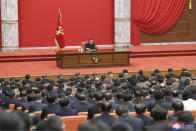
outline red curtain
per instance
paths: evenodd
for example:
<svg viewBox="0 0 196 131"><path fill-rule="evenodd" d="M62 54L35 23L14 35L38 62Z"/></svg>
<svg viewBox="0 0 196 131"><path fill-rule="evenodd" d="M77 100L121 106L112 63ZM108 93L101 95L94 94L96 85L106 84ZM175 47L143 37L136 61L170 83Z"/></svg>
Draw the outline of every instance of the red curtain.
<svg viewBox="0 0 196 131"><path fill-rule="evenodd" d="M140 30L151 34L160 34L166 32L175 24L179 17L183 9L186 2L186 0L131 0L131 43L134 45L140 45Z"/></svg>

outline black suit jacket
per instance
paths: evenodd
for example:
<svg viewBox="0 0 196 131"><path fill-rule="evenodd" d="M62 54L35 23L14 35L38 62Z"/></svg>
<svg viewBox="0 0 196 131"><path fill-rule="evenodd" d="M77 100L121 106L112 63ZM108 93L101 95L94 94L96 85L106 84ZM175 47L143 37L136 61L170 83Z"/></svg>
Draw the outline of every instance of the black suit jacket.
<svg viewBox="0 0 196 131"><path fill-rule="evenodd" d="M102 104L99 103L93 106L88 109L88 119L92 119L96 113L97 114L100 113L100 105Z"/></svg>
<svg viewBox="0 0 196 131"><path fill-rule="evenodd" d="M138 118L139 118L143 120L144 126L145 127L151 125L152 125L152 118L144 115L142 114L135 117Z"/></svg>
<svg viewBox="0 0 196 131"><path fill-rule="evenodd" d="M36 102L32 104L29 106L29 112L42 111L43 108L47 106L47 104L45 104L38 102Z"/></svg>
<svg viewBox="0 0 196 131"><path fill-rule="evenodd" d="M45 119L46 118L48 114L56 114L60 109L59 105L55 104L49 104L49 105L43 108L42 110L41 119Z"/></svg>
<svg viewBox="0 0 196 131"><path fill-rule="evenodd" d="M146 131L150 131L154 130L159 131L171 131L171 127L169 127L169 122L167 121L160 121L162 122L153 123L155 124L145 127L145 129Z"/></svg>
<svg viewBox="0 0 196 131"><path fill-rule="evenodd" d="M70 108L63 108L65 109L60 109L56 114L56 115L63 116L72 116L77 115L77 110Z"/></svg>

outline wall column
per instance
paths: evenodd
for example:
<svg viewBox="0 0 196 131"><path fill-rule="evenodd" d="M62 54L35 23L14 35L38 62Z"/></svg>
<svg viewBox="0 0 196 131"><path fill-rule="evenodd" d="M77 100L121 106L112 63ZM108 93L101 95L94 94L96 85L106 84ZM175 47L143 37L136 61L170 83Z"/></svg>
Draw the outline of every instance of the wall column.
<svg viewBox="0 0 196 131"><path fill-rule="evenodd" d="M130 13L131 15L130 11L131 5L130 6L131 0L113 0L115 1L114 4L115 4L114 8L115 24L115 46L131 46L130 42L131 38L131 29L130 24L131 26L130 19Z"/></svg>
<svg viewBox="0 0 196 131"><path fill-rule="evenodd" d="M18 0L1 0L1 17L2 39L2 50L5 51L9 51L18 50L19 48L19 39L18 22Z"/></svg>

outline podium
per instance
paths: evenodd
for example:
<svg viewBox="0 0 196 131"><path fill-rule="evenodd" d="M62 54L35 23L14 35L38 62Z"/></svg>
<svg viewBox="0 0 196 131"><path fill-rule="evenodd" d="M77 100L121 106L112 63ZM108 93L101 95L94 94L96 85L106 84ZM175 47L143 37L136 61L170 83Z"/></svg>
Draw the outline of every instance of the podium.
<svg viewBox="0 0 196 131"><path fill-rule="evenodd" d="M99 67L118 66L127 66L130 64L129 60L130 50L122 48L114 48L110 49L98 49L98 51L96 52L82 52L82 53L77 50L69 51L71 50L67 51L68 50L62 51L60 50L56 51L56 62L58 67L63 68L73 68L92 67Z"/></svg>

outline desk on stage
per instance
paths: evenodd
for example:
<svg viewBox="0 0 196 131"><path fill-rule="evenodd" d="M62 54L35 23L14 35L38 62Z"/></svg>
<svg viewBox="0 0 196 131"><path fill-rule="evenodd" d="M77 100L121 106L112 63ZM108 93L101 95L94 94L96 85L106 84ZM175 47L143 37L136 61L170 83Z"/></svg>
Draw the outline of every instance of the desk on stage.
<svg viewBox="0 0 196 131"><path fill-rule="evenodd" d="M62 51L63 50L56 51L56 55L57 61L56 59L57 65L58 67L63 68L70 68L79 67L77 68L86 67L96 67L115 66L127 66L130 64L129 60L130 50L122 48L115 48L111 49L102 49L104 50L98 49L98 51L96 52L85 52L81 53L77 50L73 51L66 51L68 50Z"/></svg>

